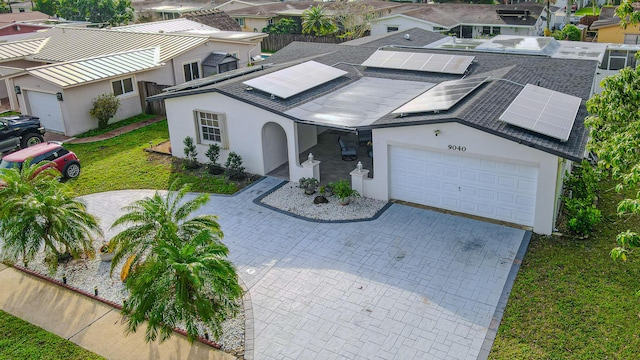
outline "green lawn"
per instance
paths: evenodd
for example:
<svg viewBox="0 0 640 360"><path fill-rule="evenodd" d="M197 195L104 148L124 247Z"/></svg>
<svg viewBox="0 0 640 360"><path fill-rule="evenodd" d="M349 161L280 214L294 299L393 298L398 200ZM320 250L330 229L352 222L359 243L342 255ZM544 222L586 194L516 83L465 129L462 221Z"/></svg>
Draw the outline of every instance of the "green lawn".
<svg viewBox="0 0 640 360"><path fill-rule="evenodd" d="M75 136L77 138L82 138L89 137L102 134L112 130L116 129L135 123L151 119L157 116L152 114L139 114L141 115L134 116L130 118L119 121L108 125L104 128L100 129L93 129L89 131Z"/></svg>
<svg viewBox="0 0 640 360"><path fill-rule="evenodd" d="M29 359L40 360L50 360L57 359L62 360L83 359L105 359L80 347L71 342L0 310L0 359L16 359L25 360Z"/></svg>
<svg viewBox="0 0 640 360"><path fill-rule="evenodd" d="M183 171L181 161L165 155L152 154L143 150L149 147L149 142L156 144L169 139L166 120L110 139L98 142L83 144L69 144L64 146L75 152L81 161L82 169L80 177L69 182L71 186L79 196L99 192L127 189L167 189L176 179L179 184L188 183L193 184L193 191L215 193L232 194L238 190L238 185L227 181L222 177L214 177L201 170L187 172Z"/></svg>
<svg viewBox="0 0 640 360"><path fill-rule="evenodd" d="M576 16L591 15L596 15L596 16L600 14L600 8L596 7L595 10L595 14L593 7L589 6L590 7L585 7L577 10L575 13Z"/></svg>
<svg viewBox="0 0 640 360"><path fill-rule="evenodd" d="M626 359L638 358L640 351L640 298L633 295L640 288L640 254L633 254L629 263L613 262L608 253L615 245L616 234L623 229L638 229L639 221L635 218L619 218L615 213L616 206L621 197L612 190L614 183L605 181L600 183L599 204L605 218L599 229L588 238L583 240L566 237L540 237L534 236L516 279L490 358L499 359Z"/></svg>

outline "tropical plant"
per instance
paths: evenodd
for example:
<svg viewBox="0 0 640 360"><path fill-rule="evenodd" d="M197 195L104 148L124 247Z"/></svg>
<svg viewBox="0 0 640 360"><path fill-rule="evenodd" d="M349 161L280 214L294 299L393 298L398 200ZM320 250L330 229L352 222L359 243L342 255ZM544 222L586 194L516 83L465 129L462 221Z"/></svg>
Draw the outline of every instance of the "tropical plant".
<svg viewBox="0 0 640 360"><path fill-rule="evenodd" d="M224 167L226 168L225 173L231 180L241 180L245 178L244 168L242 164L243 163L242 158L240 155L234 152L230 152L225 163Z"/></svg>
<svg viewBox="0 0 640 360"><path fill-rule="evenodd" d="M335 196L337 196L340 201L344 201L346 199L350 197L355 197L360 196L358 192L351 188L351 183L347 180L339 180L333 184L333 191Z"/></svg>
<svg viewBox="0 0 640 360"><path fill-rule="evenodd" d="M314 6L302 12L302 33L307 34L312 34L316 36L324 36L335 32L337 28L330 16L327 13L325 9L321 4L317 6Z"/></svg>
<svg viewBox="0 0 640 360"><path fill-rule="evenodd" d="M58 7L58 1L56 0L34 0L33 3L33 10L35 11L39 11L43 13L48 15L53 16L57 13Z"/></svg>
<svg viewBox="0 0 640 360"><path fill-rule="evenodd" d="M299 188L303 189L305 193L309 195L314 194L319 184L318 180L312 177L308 178L303 177L299 179Z"/></svg>
<svg viewBox="0 0 640 360"><path fill-rule="evenodd" d="M108 121L115 115L120 105L120 101L117 97L110 93L106 94L103 94L92 100L92 107L89 111L90 116L95 117L98 121L98 128L102 129L108 125Z"/></svg>
<svg viewBox="0 0 640 360"><path fill-rule="evenodd" d="M183 140L184 148L184 153L187 160L186 167L189 169L195 169L199 167L199 162L198 164L197 157L198 153L196 147L192 138L188 136Z"/></svg>
<svg viewBox="0 0 640 360"><path fill-rule="evenodd" d="M111 227L129 226L110 240L110 244L115 254L111 267L111 272L126 258L123 268L128 271L125 285L130 295L122 309L127 322L127 331L135 332L144 321L149 321L145 336L146 341L155 341L159 336L161 341L168 339L176 326L184 326L189 340L194 341L200 334L198 324L202 323L217 340L221 334L221 323L227 318L236 314L238 306L237 301L242 294L234 267L226 258L228 250L221 240L223 235L215 215L190 216L209 200L208 195L199 195L190 200L184 200L190 189L190 185L185 185L177 191L173 191L174 183L166 197L157 192L153 197L147 197L123 209L127 212L115 221Z"/></svg>
<svg viewBox="0 0 640 360"><path fill-rule="evenodd" d="M26 267L39 251L44 251L46 261L52 274L56 271L60 260L69 257L78 258L84 255L91 258L96 255L93 246L93 235L102 233L96 219L87 212L85 204L74 198L66 185L58 180L60 174L53 168L42 169L42 163L31 164L29 160L20 168L3 169L0 173L0 179L4 184L0 188L0 236L4 241L2 249L5 258L14 262L21 258Z"/></svg>

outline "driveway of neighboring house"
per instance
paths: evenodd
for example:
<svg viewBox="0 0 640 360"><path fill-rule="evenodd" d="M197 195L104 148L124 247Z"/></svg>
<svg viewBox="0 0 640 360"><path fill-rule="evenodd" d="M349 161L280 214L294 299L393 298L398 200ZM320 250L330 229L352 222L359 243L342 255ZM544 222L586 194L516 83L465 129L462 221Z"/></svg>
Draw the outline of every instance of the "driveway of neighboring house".
<svg viewBox="0 0 640 360"><path fill-rule="evenodd" d="M392 205L377 220L345 223L320 223L298 219L254 204L253 200L278 184L282 180L268 177L234 196L213 196L200 212L218 215L230 256L249 291L253 309L246 314L253 319L253 340L250 326L246 344L246 359L473 359L486 357L488 346L484 339L498 326L492 320L517 253L525 235L525 231L508 227L397 204ZM120 207L153 192L130 190L84 196L91 212L101 217L102 224L110 224L119 214Z"/></svg>

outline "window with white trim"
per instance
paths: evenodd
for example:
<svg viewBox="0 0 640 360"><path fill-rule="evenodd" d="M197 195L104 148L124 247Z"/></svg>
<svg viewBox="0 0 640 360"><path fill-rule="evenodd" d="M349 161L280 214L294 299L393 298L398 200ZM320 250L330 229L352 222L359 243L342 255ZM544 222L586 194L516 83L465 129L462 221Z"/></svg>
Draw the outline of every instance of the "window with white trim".
<svg viewBox="0 0 640 360"><path fill-rule="evenodd" d="M199 62L197 61L195 62L194 62L183 64L185 82L200 78Z"/></svg>
<svg viewBox="0 0 640 360"><path fill-rule="evenodd" d="M134 92L133 82L133 78L123 78L125 79L121 79L113 81L112 82L113 95L118 96L129 94Z"/></svg>
<svg viewBox="0 0 640 360"><path fill-rule="evenodd" d="M235 18L235 21L240 25L238 26L244 27L245 25L245 19L243 18Z"/></svg>
<svg viewBox="0 0 640 360"><path fill-rule="evenodd" d="M225 115L221 113L216 113L196 110L195 115L198 128L198 137L199 143L207 144L212 143L221 143L220 147L224 149L228 148L226 129L226 122Z"/></svg>

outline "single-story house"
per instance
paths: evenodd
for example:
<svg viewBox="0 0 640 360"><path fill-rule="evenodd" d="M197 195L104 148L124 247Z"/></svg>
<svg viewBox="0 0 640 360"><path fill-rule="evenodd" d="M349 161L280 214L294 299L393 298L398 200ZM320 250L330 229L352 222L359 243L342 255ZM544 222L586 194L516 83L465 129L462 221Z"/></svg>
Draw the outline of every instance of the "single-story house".
<svg viewBox="0 0 640 360"><path fill-rule="evenodd" d="M322 167L322 158L299 161L325 131L370 134L374 177L361 176L368 168L343 174L363 196L384 200L394 199L503 221L532 228L537 233L550 234L554 228L565 171L584 158L588 134L583 123L586 114L585 101L590 97L597 61L543 56L424 48L426 44L443 39L442 35L411 28L408 32L393 32L386 37L386 46L379 47L384 39L378 38L371 44L349 45L293 43L271 56L274 66L236 72L234 77L203 79L192 86L179 86L148 100L165 100L171 142L180 145L186 136L195 138L201 162L210 143L221 146L221 162L233 151L242 156L247 172L265 174L288 162L289 180L296 181L302 177L317 176L317 167ZM173 146L173 156L184 157L181 146Z"/></svg>
<svg viewBox="0 0 640 360"><path fill-rule="evenodd" d="M190 12L182 14L182 18L190 20L216 28L222 31L242 31L242 30L237 22L222 10L212 9L208 9L206 10L202 10Z"/></svg>
<svg viewBox="0 0 640 360"><path fill-rule="evenodd" d="M431 31L454 35L460 38L472 38L485 37L502 34L510 35L541 36L546 25L546 17L547 13L545 5L533 2L524 2L519 4L501 5L454 3L419 4L408 4L394 10L394 14L375 19L371 27L371 35L376 35L394 31L403 31L416 27Z"/></svg>
<svg viewBox="0 0 640 360"><path fill-rule="evenodd" d="M603 7L600 14L599 19L591 24L590 29L597 31L597 42L635 45L640 44L640 25L629 24L625 29L621 26L619 17L615 15L616 7ZM634 11L640 11L640 5L634 4Z"/></svg>
<svg viewBox="0 0 640 360"><path fill-rule="evenodd" d="M248 66L253 52L260 55L260 42L264 34L253 34L248 38L244 32L212 31L208 26L184 20L206 28L201 35L157 32L147 32L143 29L121 29L52 28L45 32L34 33L28 39L0 44L0 73L6 84L5 92L12 109L19 109L22 113L38 116L47 130L73 136L97 127L97 121L88 115L92 100L101 94L112 93L120 99L120 106L112 122L124 119L145 112L148 105L145 100L148 95L158 93L164 88L202 77L204 73L208 74ZM152 23L145 26L157 26Z"/></svg>
<svg viewBox="0 0 640 360"><path fill-rule="evenodd" d="M330 16L333 9L344 5L334 2L300 1L285 1L287 2L270 3L259 5L253 5L240 8L228 9L224 9L228 15L236 20L244 31L260 31L264 28L275 23L281 19L288 18L292 18L300 23L303 12L311 7L322 6L328 10ZM382 17L393 13L395 9L401 8L401 4L393 2L374 0L360 0L359 3L364 4L369 9L376 12L378 16Z"/></svg>

